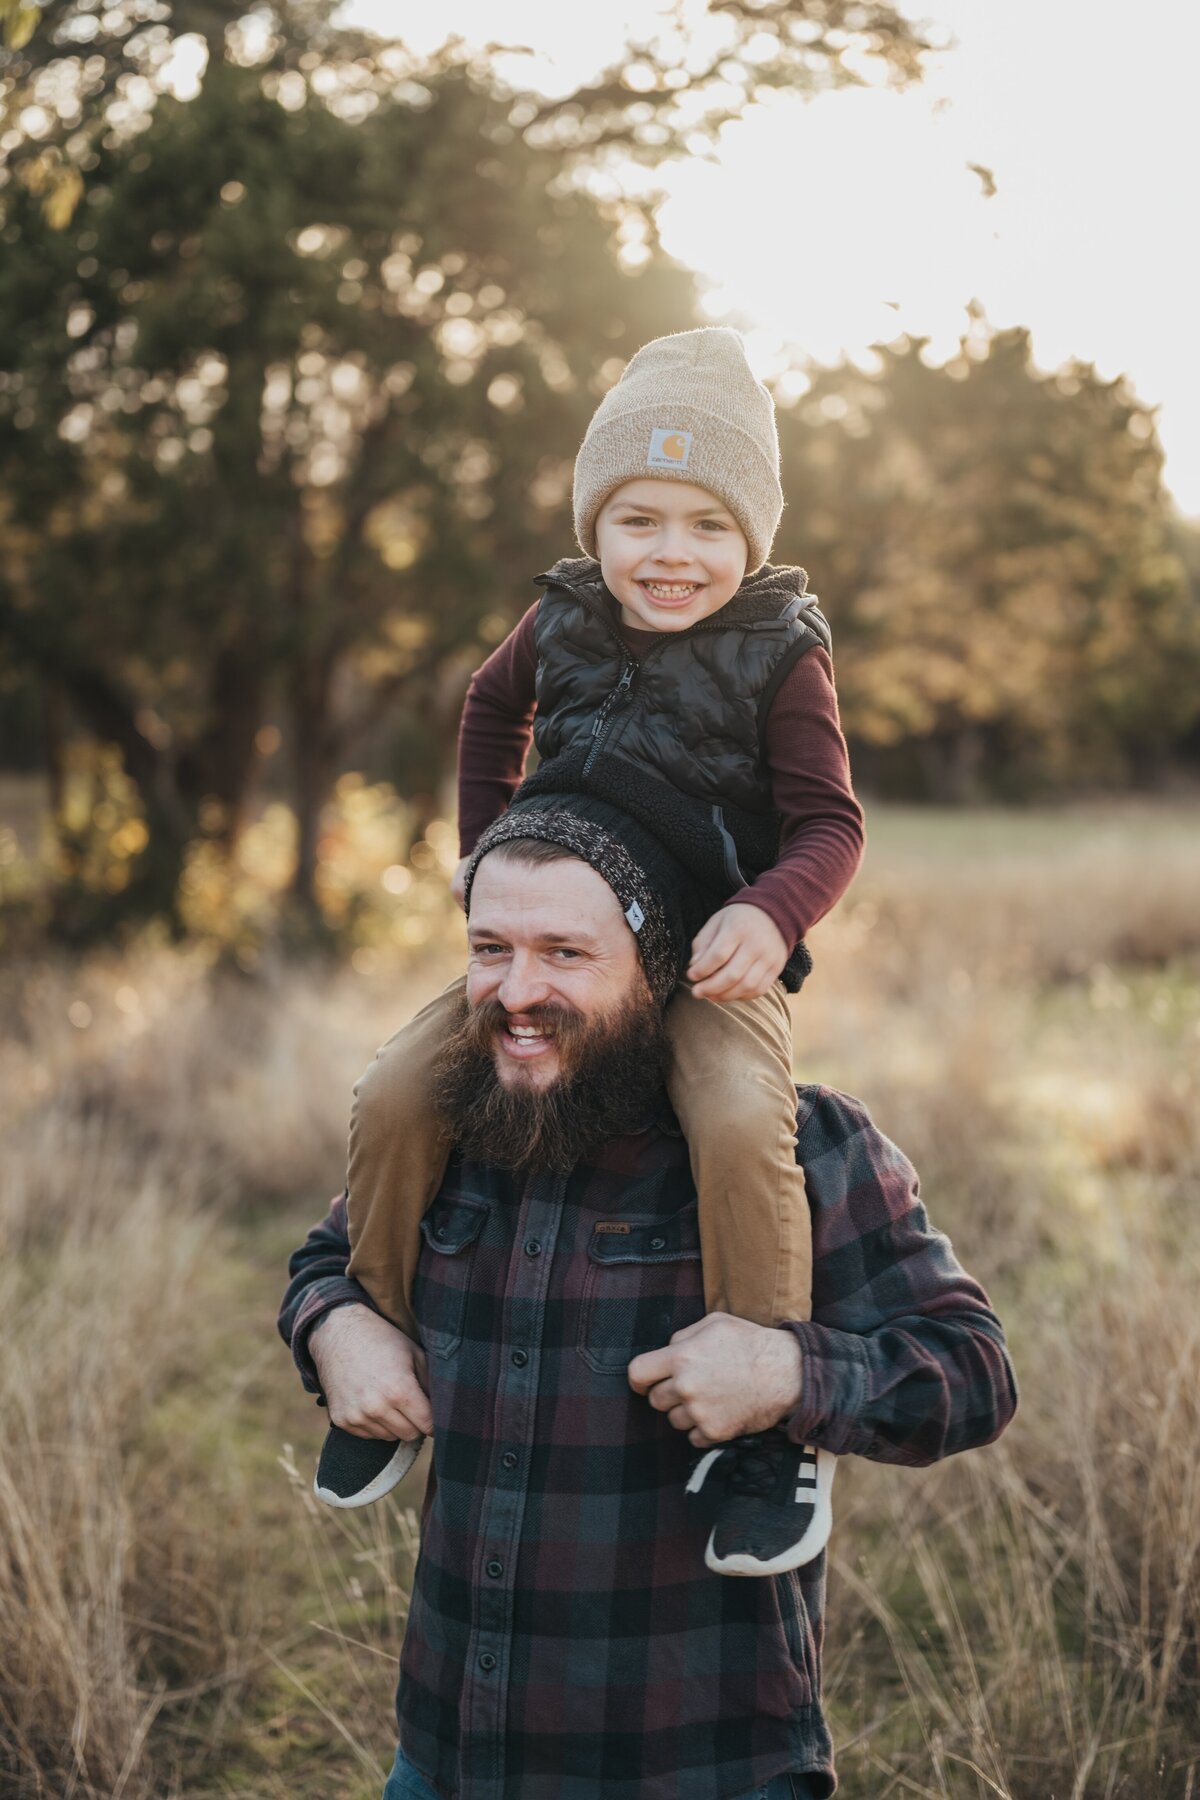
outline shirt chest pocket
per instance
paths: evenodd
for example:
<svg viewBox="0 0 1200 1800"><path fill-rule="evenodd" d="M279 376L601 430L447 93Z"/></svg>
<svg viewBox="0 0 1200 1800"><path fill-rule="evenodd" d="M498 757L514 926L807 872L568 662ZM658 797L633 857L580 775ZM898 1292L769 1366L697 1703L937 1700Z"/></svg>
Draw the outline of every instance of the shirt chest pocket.
<svg viewBox="0 0 1200 1800"><path fill-rule="evenodd" d="M675 1215L648 1222L621 1220L599 1221L593 1229L588 1247L588 1263L581 1296L577 1349L584 1362L594 1371L624 1375L630 1359L644 1351L665 1346L673 1333L704 1315L697 1206L693 1203Z"/></svg>
<svg viewBox="0 0 1200 1800"><path fill-rule="evenodd" d="M414 1311L426 1351L445 1358L456 1351L461 1341L477 1241L489 1211L485 1204L455 1196L438 1198L420 1222L423 1245L414 1286Z"/></svg>

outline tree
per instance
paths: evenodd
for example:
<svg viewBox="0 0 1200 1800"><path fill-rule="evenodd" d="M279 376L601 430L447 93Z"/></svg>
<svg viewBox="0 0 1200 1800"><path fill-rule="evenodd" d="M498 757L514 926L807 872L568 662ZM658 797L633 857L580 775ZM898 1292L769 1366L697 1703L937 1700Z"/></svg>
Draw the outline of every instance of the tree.
<svg viewBox="0 0 1200 1800"><path fill-rule="evenodd" d="M928 366L919 341L879 348L874 373L847 367L818 373L803 403L781 417L788 509L780 551L805 562L828 597L838 646L839 692L861 772L883 787L958 799L982 792L1020 794L1039 784L1137 778L1156 772L1197 715L1200 616L1169 539L1170 519L1153 419L1122 379L1104 382L1087 364L1039 374L1024 330L991 333L976 319L958 357L946 367Z"/></svg>
<svg viewBox="0 0 1200 1800"><path fill-rule="evenodd" d="M84 0L46 5L37 32L19 24L0 63L0 97L10 129L1 177L0 339L7 347L0 379L0 623L16 660L98 740L118 746L150 832L117 903L124 912L168 906L188 842L202 829L235 841L271 712L282 708L299 829L295 892L311 903L317 811L332 778L387 720L437 745L420 779L430 788L452 755L452 726L466 670L525 605L525 581L568 536L569 456L599 395L644 338L691 323L692 285L645 240L613 253L625 207L590 194L582 164L617 142L653 156L744 103L755 82L852 80L852 58L875 48L904 79L915 70L919 39L886 5L717 6L707 59L681 75L665 42L578 96L548 105L506 90L456 52L419 71L403 51L329 26L329 4L276 5L257 38L230 0L182 0L153 22L141 0L121 0L98 21ZM191 32L210 58L199 95L183 102L166 91L170 49ZM688 123L679 96L691 85L705 102Z"/></svg>

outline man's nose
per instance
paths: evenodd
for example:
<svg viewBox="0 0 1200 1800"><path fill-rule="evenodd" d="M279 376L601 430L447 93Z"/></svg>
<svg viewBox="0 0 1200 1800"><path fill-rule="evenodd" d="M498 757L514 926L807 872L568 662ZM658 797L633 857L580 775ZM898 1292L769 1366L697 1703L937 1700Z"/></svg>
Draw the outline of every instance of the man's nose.
<svg viewBox="0 0 1200 1800"><path fill-rule="evenodd" d="M517 952L512 958L497 991L497 998L510 1014L528 1011L546 1003L550 996L550 984L536 958Z"/></svg>

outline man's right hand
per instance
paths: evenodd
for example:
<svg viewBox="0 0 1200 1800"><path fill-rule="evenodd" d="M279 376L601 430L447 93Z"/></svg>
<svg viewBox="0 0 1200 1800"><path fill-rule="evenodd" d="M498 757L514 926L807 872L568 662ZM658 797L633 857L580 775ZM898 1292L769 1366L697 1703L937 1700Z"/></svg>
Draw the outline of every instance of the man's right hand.
<svg viewBox="0 0 1200 1800"><path fill-rule="evenodd" d="M423 1350L391 1323L366 1306L357 1303L336 1308L315 1326L307 1343L321 1383L331 1423L355 1435L371 1438L410 1440L433 1430L433 1415L425 1388L426 1362Z"/></svg>

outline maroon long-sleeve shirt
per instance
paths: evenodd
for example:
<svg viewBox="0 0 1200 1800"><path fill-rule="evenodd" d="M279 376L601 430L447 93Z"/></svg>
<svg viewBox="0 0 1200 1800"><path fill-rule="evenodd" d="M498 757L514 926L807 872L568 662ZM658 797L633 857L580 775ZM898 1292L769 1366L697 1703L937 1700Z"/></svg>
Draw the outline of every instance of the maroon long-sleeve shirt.
<svg viewBox="0 0 1200 1800"><path fill-rule="evenodd" d="M753 903L767 913L792 947L843 895L859 866L864 842L862 809L853 793L847 748L840 724L831 660L822 648L814 647L795 662L772 701L764 739L774 804L782 816L781 849L777 863L725 903ZM485 828L503 813L523 777L536 707L535 684L538 659L534 634L537 601L473 676L465 701L459 737L458 779L460 856L469 855ZM624 628L622 634L636 656L659 640L657 632Z"/></svg>

